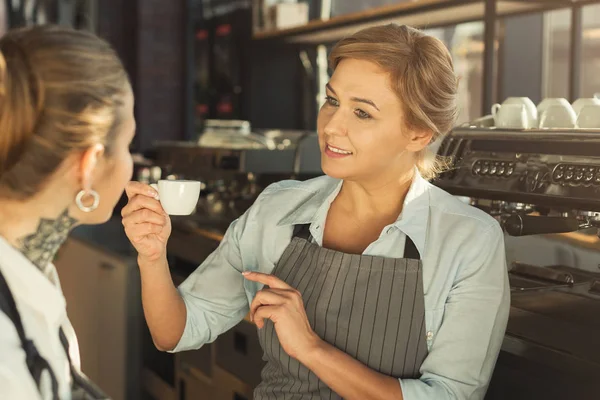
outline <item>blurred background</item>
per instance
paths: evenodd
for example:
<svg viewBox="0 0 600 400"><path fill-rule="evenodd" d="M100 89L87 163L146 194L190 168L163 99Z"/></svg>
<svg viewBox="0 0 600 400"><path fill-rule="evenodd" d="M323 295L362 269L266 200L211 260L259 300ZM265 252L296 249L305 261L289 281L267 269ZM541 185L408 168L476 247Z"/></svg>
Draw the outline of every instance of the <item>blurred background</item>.
<svg viewBox="0 0 600 400"><path fill-rule="evenodd" d="M282 129L309 130L315 128L316 114L324 95L324 84L330 75L325 60L333 44L343 36L368 25L395 22L413 25L442 40L451 51L460 83L461 123L488 114L491 104L511 96L528 96L536 103L547 97L562 97L573 100L600 92L600 76L597 72L600 65L600 3L583 0L478 0L182 0L6 0L0 4L0 32L22 23L55 22L93 31L113 44L124 61L133 82L137 101L136 110L139 127L134 149L141 152L151 149L157 140L197 140L207 119L248 120L255 129Z"/></svg>
<svg viewBox="0 0 600 400"><path fill-rule="evenodd" d="M119 53L131 78L136 98L137 133L131 149L135 156L134 179L149 183L164 179L184 178L201 180L203 189L197 209L190 217L174 217L168 256L175 283L183 281L218 245L228 224L244 212L267 184L282 179L305 179L321 174L315 133L317 112L324 100L326 83L330 76L326 58L336 40L367 26L393 22L415 26L440 39L450 49L459 78L460 125L490 114L492 105L510 97L528 97L536 104L545 98L591 98L600 91L600 1L574 0L38 0L5 0L0 3L0 34L13 27L31 24L57 23L91 31L108 40ZM263 356L253 326L247 320L202 349L175 355L158 352L153 345L141 313L139 277L134 253L122 231L119 215L124 198L111 221L100 227L82 227L75 230L56 259L68 306L68 312L79 337L84 371L115 399L190 399L251 400L253 387L259 382ZM504 372L496 374L488 398L545 398L598 399L597 392L574 392L585 374L600 371L600 363L567 364L572 375L556 367L555 352L525 362L521 346L519 351L502 348ZM585 265L597 274L599 244L595 232L545 252L542 242L535 244L540 257L552 257L537 264L566 263L574 267ZM524 258L532 251L529 242L512 252ZM585 329L577 341L595 343L598 336L590 338Z"/></svg>

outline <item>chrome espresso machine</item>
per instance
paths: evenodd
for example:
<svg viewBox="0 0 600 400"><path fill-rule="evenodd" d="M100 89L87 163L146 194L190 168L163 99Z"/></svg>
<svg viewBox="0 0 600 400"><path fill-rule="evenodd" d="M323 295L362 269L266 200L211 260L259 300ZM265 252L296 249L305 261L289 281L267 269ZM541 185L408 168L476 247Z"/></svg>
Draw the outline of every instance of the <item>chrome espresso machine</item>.
<svg viewBox="0 0 600 400"><path fill-rule="evenodd" d="M473 205L495 217L504 226L511 291L511 308L508 326L502 349L486 399L600 399L600 131L582 130L506 130L468 125L455 129L441 144L438 153L451 159L454 166L435 181L436 185L457 196L464 196Z"/></svg>

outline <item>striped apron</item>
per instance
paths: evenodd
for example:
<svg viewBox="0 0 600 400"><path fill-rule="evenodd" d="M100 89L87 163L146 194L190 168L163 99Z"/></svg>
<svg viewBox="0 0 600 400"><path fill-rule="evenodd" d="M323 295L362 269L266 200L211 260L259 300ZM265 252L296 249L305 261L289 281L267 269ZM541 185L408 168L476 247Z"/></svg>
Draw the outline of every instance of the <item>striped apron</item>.
<svg viewBox="0 0 600 400"><path fill-rule="evenodd" d="M272 273L302 293L305 309L310 325L319 337L376 371L397 378L418 378L420 367L427 354L422 265L418 251L411 239L407 236L403 258L394 259L376 256L349 254L324 248L312 242L308 224L296 226L292 239ZM283 399L301 400L312 399L342 399L314 374L282 349L272 322L265 319L265 326L257 332L264 352L263 358L267 363L262 372L262 381L254 391L254 400Z"/></svg>

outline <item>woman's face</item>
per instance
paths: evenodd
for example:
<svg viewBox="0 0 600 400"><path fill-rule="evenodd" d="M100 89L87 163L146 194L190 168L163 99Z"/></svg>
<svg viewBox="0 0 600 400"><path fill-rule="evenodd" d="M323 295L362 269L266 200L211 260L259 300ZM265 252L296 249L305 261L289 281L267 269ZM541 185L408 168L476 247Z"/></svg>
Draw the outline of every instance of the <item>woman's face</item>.
<svg viewBox="0 0 600 400"><path fill-rule="evenodd" d="M405 129L403 110L400 100L389 85L389 74L372 62L355 59L343 59L338 65L326 89L327 99L319 113L317 125L318 129L322 168L325 174L340 179L359 181L388 176L397 177L414 167L414 153L425 147L428 141L420 140L424 145L415 144L415 135Z"/></svg>
<svg viewBox="0 0 600 400"><path fill-rule="evenodd" d="M91 188L99 194L100 200L98 208L94 211L89 213L77 212L76 219L83 224L97 224L106 222L112 215L114 208L122 196L125 186L131 179L133 171L133 163L129 148L135 134L136 122L134 116L134 96L130 89L125 98L121 116L121 122L115 135L114 142L111 146L111 151L109 155L104 155L94 172ZM84 205L89 205L92 201L86 196L84 200Z"/></svg>

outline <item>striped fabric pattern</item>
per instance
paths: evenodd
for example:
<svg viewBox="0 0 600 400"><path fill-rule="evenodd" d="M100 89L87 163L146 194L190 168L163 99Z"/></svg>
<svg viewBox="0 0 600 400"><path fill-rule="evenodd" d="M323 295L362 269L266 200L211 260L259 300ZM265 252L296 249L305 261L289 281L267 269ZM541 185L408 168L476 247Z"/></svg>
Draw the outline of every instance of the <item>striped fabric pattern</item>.
<svg viewBox="0 0 600 400"><path fill-rule="evenodd" d="M349 254L324 248L312 243L302 233L293 238L273 272L277 276L301 292L307 315L312 328L323 339L376 371L399 378L418 378L420 367L427 354L425 327L425 313L421 261L413 258L392 259L383 257ZM255 389L254 400L280 399L342 399L296 360L288 356L281 347L271 321L266 321L265 326L259 332L259 338L267 364L262 372L262 383ZM408 237L405 253L414 247Z"/></svg>

